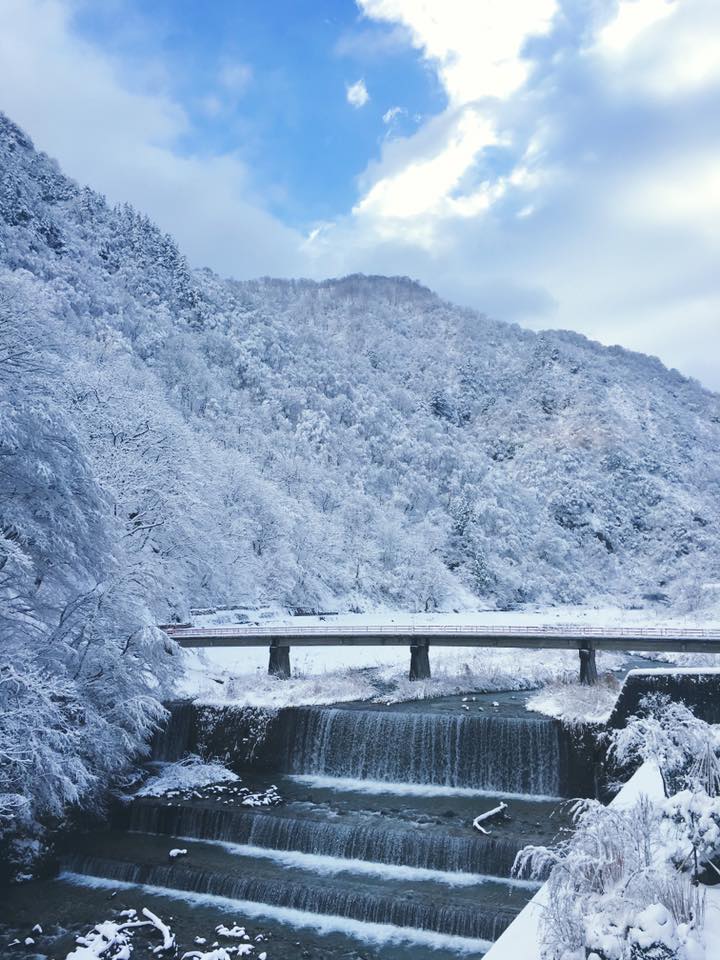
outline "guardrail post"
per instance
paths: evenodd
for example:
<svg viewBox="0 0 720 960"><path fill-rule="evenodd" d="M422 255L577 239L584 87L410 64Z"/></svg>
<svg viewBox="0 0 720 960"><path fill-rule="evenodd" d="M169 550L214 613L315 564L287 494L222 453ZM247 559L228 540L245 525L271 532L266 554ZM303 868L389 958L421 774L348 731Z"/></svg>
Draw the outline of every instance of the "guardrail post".
<svg viewBox="0 0 720 960"><path fill-rule="evenodd" d="M410 647L411 658L410 663L409 679L412 681L430 679L431 675L429 659L429 642L427 638L413 638Z"/></svg>
<svg viewBox="0 0 720 960"><path fill-rule="evenodd" d="M269 660L268 673L281 679L287 679L291 677L290 662L290 649L288 645L281 646L277 640L271 640L269 650Z"/></svg>
<svg viewBox="0 0 720 960"><path fill-rule="evenodd" d="M595 646L592 640L582 640L579 649L580 665L580 683L584 685L594 685L597 681L597 672Z"/></svg>

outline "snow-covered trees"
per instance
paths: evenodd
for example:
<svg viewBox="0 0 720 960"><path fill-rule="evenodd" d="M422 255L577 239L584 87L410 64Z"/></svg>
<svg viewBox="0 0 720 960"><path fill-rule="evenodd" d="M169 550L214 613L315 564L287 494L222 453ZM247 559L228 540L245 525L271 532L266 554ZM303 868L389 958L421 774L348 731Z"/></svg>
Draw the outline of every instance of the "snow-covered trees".
<svg viewBox="0 0 720 960"><path fill-rule="evenodd" d="M552 848L526 848L516 860L516 871L539 876L550 869L546 898L540 922L544 960L580 960L594 955L605 960L699 960L705 956L703 945L704 892L672 857L680 833L663 807L646 796L627 809L615 809L590 800L577 803L573 812L574 832Z"/></svg>
<svg viewBox="0 0 720 960"><path fill-rule="evenodd" d="M31 774L69 751L80 766L59 764L29 816L49 814L103 782L141 742L158 715L158 700L179 656L150 625L186 615L188 606L263 600L294 606L347 608L383 604L414 610L484 603L509 608L531 601L574 602L662 593L698 597L698 582L719 581L720 399L649 358L599 346L567 332L536 335L451 306L408 278L350 277L325 282L261 280L238 283L190 268L172 240L129 206L111 208L102 197L73 183L6 118L0 114L0 559L0 624L3 628L0 745L13 724L46 717L54 736L0 766L1 817L16 816Z"/></svg>
<svg viewBox="0 0 720 960"><path fill-rule="evenodd" d="M62 817L68 806L90 799L141 747L163 712L156 696L163 691L155 676L173 676L177 655L171 643L154 628L139 585L125 559L120 528L114 521L111 502L96 481L80 435L62 402L63 373L57 358L57 333L50 303L29 275L0 273L0 422L0 622L3 628L0 655L0 837L15 833L19 824L30 830L40 821Z"/></svg>
<svg viewBox="0 0 720 960"><path fill-rule="evenodd" d="M642 699L638 714L629 718L625 726L612 732L609 739L609 754L621 765L650 761L656 764L661 775L666 797L679 786L703 791L712 796L720 794L720 732L697 717L684 703L675 701L665 694L651 694Z"/></svg>
<svg viewBox="0 0 720 960"><path fill-rule="evenodd" d="M549 960L574 960L595 954L605 960L638 960L642 958L688 960L704 957L703 940L704 897L702 881L720 875L720 778L720 740L717 729L694 716L684 705L656 695L644 698L640 713L612 736L613 753L620 762L642 761L661 772L664 795L641 796L634 804L606 807L596 801L580 801L573 808L574 832L553 847L528 847L519 854L515 867L517 873L540 875L549 870L548 895L541 923L544 955Z"/></svg>
<svg viewBox="0 0 720 960"><path fill-rule="evenodd" d="M261 280L238 283L190 269L172 240L128 206L111 209L102 198L72 183L7 120L0 117L0 263L30 272L57 319L73 428L84 438L91 468L136 549L156 617L183 616L183 605L260 598L307 606L397 604L413 609L478 602L509 608L528 602L576 602L652 594L703 601L702 584L719 580L720 400L649 358L599 346L571 333L533 334L448 305L408 279L354 276L328 282Z"/></svg>

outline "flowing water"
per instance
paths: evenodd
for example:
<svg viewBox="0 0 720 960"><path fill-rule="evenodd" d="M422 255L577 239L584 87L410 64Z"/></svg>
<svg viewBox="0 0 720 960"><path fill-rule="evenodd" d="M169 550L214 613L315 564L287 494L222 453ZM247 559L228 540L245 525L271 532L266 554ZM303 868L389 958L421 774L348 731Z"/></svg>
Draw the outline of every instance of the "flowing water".
<svg viewBox="0 0 720 960"><path fill-rule="evenodd" d="M318 708L299 708L288 733L282 762L291 773L352 779L478 789L489 792L557 797L560 793L561 734L559 726L552 722L520 717L447 715L435 713Z"/></svg>
<svg viewBox="0 0 720 960"><path fill-rule="evenodd" d="M301 945L305 956L392 958L433 956L482 955L537 889L537 884L510 876L516 852L527 843L549 841L563 824L560 796L567 793L568 744L561 727L553 721L527 716L522 705L480 696L473 700L474 715L458 699L382 708L358 705L330 708L297 708L280 712L264 752L242 776L254 790L276 783L285 803L273 808L248 808L236 797L204 791L190 798L138 798L115 817L113 828L73 837L62 859L61 885L68 889L134 891L172 903L172 914L183 918L189 910L232 909L239 919L255 916L276 930L275 951L268 950L269 960L297 956ZM155 761L166 761L204 744L192 706L175 707L172 722L155 744ZM230 761L249 760L238 746L246 741L237 712L213 717L213 745L226 744ZM473 817L496 804L496 795L507 799L511 820L490 824L488 837L471 828ZM187 855L175 860L167 856L172 847L187 849Z"/></svg>

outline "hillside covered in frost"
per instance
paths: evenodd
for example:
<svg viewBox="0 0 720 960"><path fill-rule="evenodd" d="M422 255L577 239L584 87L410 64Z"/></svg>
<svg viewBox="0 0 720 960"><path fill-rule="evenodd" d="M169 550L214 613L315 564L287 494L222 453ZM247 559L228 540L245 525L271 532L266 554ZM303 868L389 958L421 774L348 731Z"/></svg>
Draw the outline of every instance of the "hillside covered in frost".
<svg viewBox="0 0 720 960"><path fill-rule="evenodd" d="M52 607L101 578L127 578L153 618L184 617L190 604L271 601L298 607L366 608L380 603L413 610L479 605L509 608L529 602L631 601L657 593L683 603L705 582L720 578L720 398L651 358L559 331L535 334L450 305L409 279L355 276L318 283L302 280L232 281L189 266L172 240L129 206L112 207L98 194L71 181L8 120L0 117L0 297L3 381L24 396L2 436L3 551L32 586L40 575ZM37 496L18 497L17 473L31 475Z"/></svg>

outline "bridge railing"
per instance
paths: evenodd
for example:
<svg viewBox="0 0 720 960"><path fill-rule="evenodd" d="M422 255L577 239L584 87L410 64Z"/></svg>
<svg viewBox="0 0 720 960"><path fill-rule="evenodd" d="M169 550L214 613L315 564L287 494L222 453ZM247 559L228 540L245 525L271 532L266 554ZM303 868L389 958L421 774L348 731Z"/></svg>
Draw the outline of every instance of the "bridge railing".
<svg viewBox="0 0 720 960"><path fill-rule="evenodd" d="M699 628L649 627L599 627L569 624L519 625L417 625L413 624L371 625L353 625L329 624L297 626L280 625L270 626L254 626L238 625L234 626L174 627L167 625L163 627L165 632L174 637L268 636L318 636L415 635L426 637L437 635L529 636L548 635L575 637L603 638L626 637L694 639L720 639L720 630Z"/></svg>
<svg viewBox="0 0 720 960"><path fill-rule="evenodd" d="M460 624L456 625L421 624L326 624L300 626L275 624L191 627L182 625L161 627L168 635L185 647L269 645L269 672L280 677L290 677L290 645L346 645L409 644L411 657L410 680L430 678L428 647L435 637L437 645L528 647L532 648L576 646L579 652L581 683L595 683L597 678L594 650L598 647L663 651L714 652L720 654L720 630L700 628L660 627L604 627L569 624L509 625Z"/></svg>

